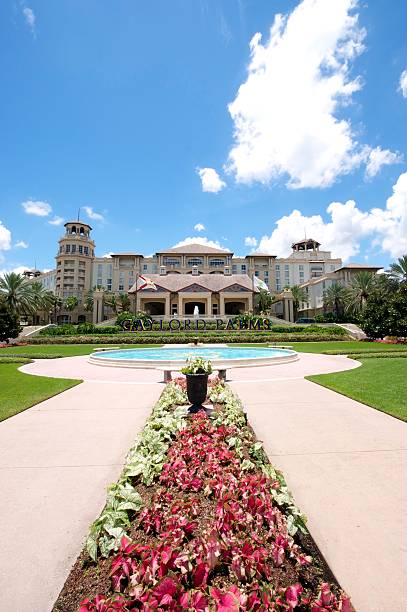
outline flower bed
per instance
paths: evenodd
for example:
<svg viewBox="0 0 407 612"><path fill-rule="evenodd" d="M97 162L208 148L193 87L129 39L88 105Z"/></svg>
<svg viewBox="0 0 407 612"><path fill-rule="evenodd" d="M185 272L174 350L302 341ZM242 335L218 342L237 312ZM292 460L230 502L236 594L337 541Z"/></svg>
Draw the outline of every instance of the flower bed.
<svg viewBox="0 0 407 612"><path fill-rule="evenodd" d="M75 610L81 600L80 612L102 612L136 610L189 610L225 612L298 609L316 611L351 610L349 601L336 585L326 581L332 578L306 534L303 517L294 504L282 475L272 467L247 422L240 402L228 387L212 379L209 398L216 407L210 419L203 412L187 417L186 407L173 407L186 402L183 378L168 384L138 440L129 453L125 469L118 483L110 488L107 505L101 516L93 525L87 543L87 549L78 560L54 608L55 612Z"/></svg>

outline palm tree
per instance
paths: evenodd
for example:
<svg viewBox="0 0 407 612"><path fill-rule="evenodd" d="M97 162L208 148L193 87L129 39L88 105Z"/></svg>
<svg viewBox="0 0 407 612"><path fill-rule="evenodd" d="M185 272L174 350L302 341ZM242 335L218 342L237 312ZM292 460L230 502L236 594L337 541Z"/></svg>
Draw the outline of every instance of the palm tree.
<svg viewBox="0 0 407 612"><path fill-rule="evenodd" d="M388 272L393 278L395 278L401 282L407 282L407 255L403 255L405 256L400 257L396 263L392 263Z"/></svg>
<svg viewBox="0 0 407 612"><path fill-rule="evenodd" d="M5 273L3 277L0 277L0 295L2 302L11 313L20 315L24 313L32 312L34 308L33 298L33 294L31 290L30 283L21 275L11 272L9 273Z"/></svg>
<svg viewBox="0 0 407 612"><path fill-rule="evenodd" d="M264 312L270 309L271 305L274 303L275 299L269 292L261 288L257 296L256 303L256 309L259 313Z"/></svg>
<svg viewBox="0 0 407 612"><path fill-rule="evenodd" d="M65 301L65 307L69 312L73 312L77 307L79 303L78 300L79 299L75 296L69 296Z"/></svg>
<svg viewBox="0 0 407 612"><path fill-rule="evenodd" d="M50 295L50 304L53 311L53 323L55 323L56 325L57 319L57 311L58 311L62 308L63 302L62 298L56 295L49 291Z"/></svg>
<svg viewBox="0 0 407 612"><path fill-rule="evenodd" d="M105 305L112 309L115 315L117 315L119 303L117 298L114 294L110 294L105 297Z"/></svg>
<svg viewBox="0 0 407 612"><path fill-rule="evenodd" d="M361 271L355 274L347 291L346 302L346 310L355 314L360 313L365 305L368 298L376 285L376 279L373 273L366 271Z"/></svg>
<svg viewBox="0 0 407 612"><path fill-rule="evenodd" d="M335 282L323 293L324 308L332 309L336 319L340 317L344 310L347 294L346 290L339 282Z"/></svg>
<svg viewBox="0 0 407 612"><path fill-rule="evenodd" d="M131 304L130 299L128 295L124 293L120 293L119 296L119 300L120 306L122 311L128 311L130 307Z"/></svg>
<svg viewBox="0 0 407 612"><path fill-rule="evenodd" d="M94 303L93 296L92 292L90 292L86 295L84 303L84 310L87 312L92 312L93 310Z"/></svg>
<svg viewBox="0 0 407 612"><path fill-rule="evenodd" d="M308 302L308 296L305 290L299 286L295 285L290 288L293 298L294 322L297 318L298 310L301 302Z"/></svg>

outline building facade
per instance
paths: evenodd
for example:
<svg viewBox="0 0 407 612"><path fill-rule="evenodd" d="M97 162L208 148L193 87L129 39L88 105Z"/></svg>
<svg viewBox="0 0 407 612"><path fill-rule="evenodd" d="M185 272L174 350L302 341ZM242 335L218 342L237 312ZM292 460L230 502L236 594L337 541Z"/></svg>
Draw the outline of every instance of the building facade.
<svg viewBox="0 0 407 612"><path fill-rule="evenodd" d="M320 244L312 239L306 239L293 244L291 254L285 258L280 258L273 254L251 253L242 257L234 256L234 252L198 244L190 244L158 251L151 256L146 257L136 252L114 253L107 257L96 257L91 225L80 221L73 221L65 224L65 233L59 238L55 269L37 277L47 290L53 291L63 302L72 295L78 299L78 307L73 314L62 307L58 318L59 322L78 322L95 320L95 314L84 309L85 299L92 290L100 298L101 293L118 294L129 294L133 310L143 310L154 316L188 316L197 304L202 316L219 316L252 310L254 296L257 290L254 281L256 277L265 283L272 294L280 295L284 289L294 285L302 285L330 275L343 266L340 258L332 258L331 253L320 249ZM140 274L153 279L158 291L135 291L135 283ZM102 312L98 311L97 320L110 319L113 313L106 308L102 308ZM275 305L277 316L284 317L283 301Z"/></svg>

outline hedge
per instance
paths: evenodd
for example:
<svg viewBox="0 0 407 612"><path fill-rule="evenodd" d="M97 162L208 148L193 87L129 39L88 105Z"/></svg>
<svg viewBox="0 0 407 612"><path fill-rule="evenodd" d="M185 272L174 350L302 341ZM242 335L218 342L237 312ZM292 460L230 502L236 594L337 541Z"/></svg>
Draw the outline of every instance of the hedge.
<svg viewBox="0 0 407 612"><path fill-rule="evenodd" d="M300 334L324 336L327 335L332 336L343 337L347 335L346 330L340 327L300 326L273 326L271 330L249 330L245 329L231 330L218 330L209 327L205 330L187 330L175 331L165 330L164 332L159 330L152 330L129 332L123 332L119 326L95 327L87 324L85 330L81 332L81 326L65 325L44 330L40 335L44 337L69 336L115 336L124 338L128 336L147 336L151 337L156 336L199 336L204 335L210 337L215 337L236 334L252 334L259 335L282 334L296 335Z"/></svg>
<svg viewBox="0 0 407 612"><path fill-rule="evenodd" d="M150 334L146 332L139 334L135 333L131 335L113 336L98 336L93 335L81 336L39 337L29 339L29 343L37 345L56 344L168 344L175 344L190 343L194 337L198 336L200 341L206 341L212 343L253 343L260 342L264 343L281 342L298 342L333 341L348 340L347 336L343 337L335 333L331 334L288 334L264 332L246 333L241 332L237 333L230 332L226 334L217 333L213 335L201 333L199 334L184 334L180 333L166 334Z"/></svg>

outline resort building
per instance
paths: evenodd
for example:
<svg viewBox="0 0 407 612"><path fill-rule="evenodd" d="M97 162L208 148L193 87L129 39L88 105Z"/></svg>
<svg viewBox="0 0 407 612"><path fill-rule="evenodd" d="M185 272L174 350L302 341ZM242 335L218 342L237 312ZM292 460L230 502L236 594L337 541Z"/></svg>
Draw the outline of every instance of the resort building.
<svg viewBox="0 0 407 612"><path fill-rule="evenodd" d="M348 282L352 270L351 265L343 266L341 258L332 258L331 253L320 249L320 243L312 239L305 239L292 244L292 253L287 258L278 258L276 254L251 253L240 258L231 251L199 244L191 244L157 251L154 255L146 257L136 252L115 253L105 257L96 257L91 225L80 221L73 221L65 224L65 234L59 239L55 269L45 273L26 272L64 301L74 295L78 300L78 307L73 313L62 307L58 315L58 322L78 322L91 321L98 322L112 318L114 313L104 303L105 294L129 294L132 312L143 310L152 316L165 317L187 317L192 315L197 305L200 316L213 317L233 315L253 309L254 296L258 291L256 279L263 281L278 300L275 306L276 316L292 320L293 310L289 302L290 295L289 286L302 285L309 294L309 306L305 304L301 314L317 312L321 307L322 292L330 281ZM148 277L156 285L156 291L148 287L137 291L137 280L141 275ZM85 311L84 304L88 292L92 292L95 304L93 313ZM375 272L378 268L363 266L357 269L369 269Z"/></svg>

